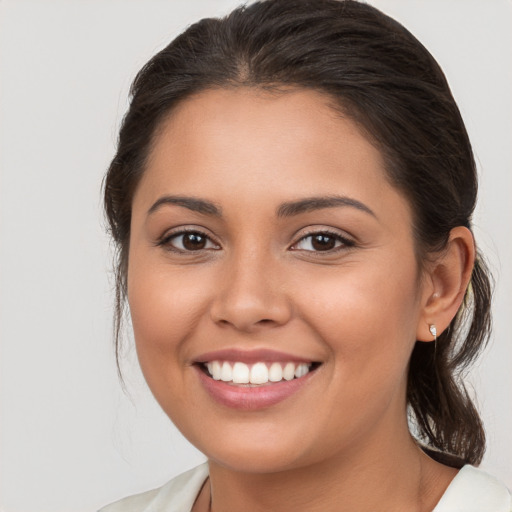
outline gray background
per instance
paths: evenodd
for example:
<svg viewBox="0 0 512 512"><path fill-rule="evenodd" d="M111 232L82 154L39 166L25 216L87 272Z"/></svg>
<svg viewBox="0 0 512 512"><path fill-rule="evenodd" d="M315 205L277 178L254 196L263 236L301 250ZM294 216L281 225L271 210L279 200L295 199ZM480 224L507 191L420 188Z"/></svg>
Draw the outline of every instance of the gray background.
<svg viewBox="0 0 512 512"><path fill-rule="evenodd" d="M129 83L143 63L181 30L201 17L227 13L238 0L87 0L0 0L0 323L1 345L0 431L1 509L5 512L87 512L122 496L154 487L204 459L188 445L161 412L140 378L133 351L125 367L130 397L124 395L117 380L111 341L111 313L112 291L109 244L104 234L99 192L102 175L112 155L119 121L125 109ZM512 176L511 172L512 2L505 0L375 0L371 2L402 22L429 48L445 70L468 127L482 174L481 196L475 221L477 238L489 258L498 282L495 307L496 327L492 345L472 376L489 437L489 448L483 466L512 487L512 347L509 323L512 312Z"/></svg>

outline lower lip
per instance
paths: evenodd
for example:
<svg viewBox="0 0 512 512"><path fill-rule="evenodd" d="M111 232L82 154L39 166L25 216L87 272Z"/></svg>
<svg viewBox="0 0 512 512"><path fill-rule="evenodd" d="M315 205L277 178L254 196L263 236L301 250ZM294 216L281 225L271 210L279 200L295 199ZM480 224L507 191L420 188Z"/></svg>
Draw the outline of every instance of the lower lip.
<svg viewBox="0 0 512 512"><path fill-rule="evenodd" d="M284 380L276 383L251 387L233 385L222 381L217 381L206 375L202 369L196 366L196 369L202 384L211 397L216 401L221 404L231 408L243 410L255 410L267 408L285 400L299 391L304 385L308 383L314 371L309 372L305 376L288 381Z"/></svg>

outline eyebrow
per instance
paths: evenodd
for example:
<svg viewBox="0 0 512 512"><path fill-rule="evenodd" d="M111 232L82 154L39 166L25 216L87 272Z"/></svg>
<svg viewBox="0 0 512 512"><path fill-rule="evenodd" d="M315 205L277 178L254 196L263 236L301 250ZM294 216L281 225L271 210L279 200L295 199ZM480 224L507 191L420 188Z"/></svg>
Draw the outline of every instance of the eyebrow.
<svg viewBox="0 0 512 512"><path fill-rule="evenodd" d="M376 217L375 213L367 206L358 200L344 196L332 195L326 196L305 198L300 200L283 203L277 208L277 217L288 217L320 209L338 207L352 207Z"/></svg>
<svg viewBox="0 0 512 512"><path fill-rule="evenodd" d="M221 208L210 201L202 199L183 196L163 196L156 201L150 208L147 213L149 215L153 213L166 204L177 205L202 214L220 217L222 216L222 212Z"/></svg>
<svg viewBox="0 0 512 512"><path fill-rule="evenodd" d="M332 195L328 196L310 197L299 200L282 203L277 210L277 217L289 217L321 209L340 207L352 207L376 217L375 213L367 206L358 200L344 196ZM147 214L152 214L164 205L177 205L202 214L218 217L222 217L222 209L210 201L198 198L183 196L163 196L156 201L150 208Z"/></svg>

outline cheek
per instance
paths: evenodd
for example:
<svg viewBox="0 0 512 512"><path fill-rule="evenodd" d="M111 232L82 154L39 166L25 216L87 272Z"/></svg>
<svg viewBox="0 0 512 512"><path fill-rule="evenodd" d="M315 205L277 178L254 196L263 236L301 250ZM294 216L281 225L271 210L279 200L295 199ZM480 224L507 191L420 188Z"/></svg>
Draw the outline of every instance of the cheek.
<svg viewBox="0 0 512 512"><path fill-rule="evenodd" d="M196 270L192 272L181 268L179 272L172 270L170 266L144 259L135 253L130 261L128 273L128 299L138 357L144 375L150 387L157 386L159 381L165 381L179 374L172 369L183 365L187 354L187 339L198 329L207 308L208 298L208 278Z"/></svg>
<svg viewBox="0 0 512 512"><path fill-rule="evenodd" d="M418 320L418 305L415 266L385 267L385 273L376 266L366 266L363 272L356 271L355 267L324 279L318 276L314 283L305 283L307 292L296 298L302 302L303 321L331 352L330 365L326 365L327 377L330 383L325 399L331 404L336 404L321 418L327 432L331 433L333 446L340 443L340 425L344 425L347 435L346 439L355 439L373 425L391 409L398 417L405 408L406 378L409 358L415 342L416 324ZM346 421L348 413L351 421Z"/></svg>
<svg viewBox="0 0 512 512"><path fill-rule="evenodd" d="M419 315L416 265L403 260L401 265L378 264L348 267L324 276L318 275L309 283L304 283L305 292L300 299L303 306L299 308L303 313L305 321L319 334L331 351L340 376L356 375L372 377L377 375L401 378L406 368L415 339L416 328Z"/></svg>

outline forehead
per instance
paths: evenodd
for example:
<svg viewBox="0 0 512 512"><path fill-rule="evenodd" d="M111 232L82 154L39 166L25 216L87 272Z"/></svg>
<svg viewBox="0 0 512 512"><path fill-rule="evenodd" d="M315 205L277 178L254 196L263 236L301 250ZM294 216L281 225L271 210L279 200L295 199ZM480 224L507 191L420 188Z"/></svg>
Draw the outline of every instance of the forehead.
<svg viewBox="0 0 512 512"><path fill-rule="evenodd" d="M373 210L386 207L386 200L405 202L397 190L389 184L380 152L362 132L354 121L341 114L329 96L313 90L295 89L272 93L253 88L242 87L234 89L217 89L204 91L182 102L162 123L155 136L144 175L136 194L156 200L158 195L170 193L210 196L214 199L232 201L237 197L241 205L255 204L259 199L283 201L305 196L336 194L355 196L363 202L372 202Z"/></svg>
<svg viewBox="0 0 512 512"><path fill-rule="evenodd" d="M349 117L342 114L340 106L328 95L312 89L289 88L269 91L254 87L239 87L224 89L212 89L201 92L190 97L178 104L161 124L155 136L149 164L157 153L165 154L165 147L175 149L172 139L190 144L195 149L221 149L223 145L229 146L231 154L238 156L237 148L246 153L260 149L268 150L269 146L280 147L283 151L292 150L299 144L306 144L305 148L317 157L323 149L328 150L330 144L338 144L348 137L355 151L359 149L360 156L366 156L380 160L380 153L362 134L359 128ZM236 142L244 143L237 147Z"/></svg>

